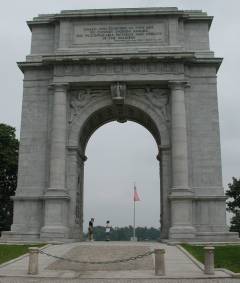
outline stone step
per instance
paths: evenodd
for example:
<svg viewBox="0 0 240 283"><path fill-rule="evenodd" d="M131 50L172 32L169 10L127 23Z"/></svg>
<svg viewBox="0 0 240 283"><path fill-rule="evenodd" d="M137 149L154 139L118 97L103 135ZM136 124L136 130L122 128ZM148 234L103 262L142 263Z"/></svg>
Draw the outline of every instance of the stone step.
<svg viewBox="0 0 240 283"><path fill-rule="evenodd" d="M240 279L236 278L201 278L203 279L183 278L179 279L175 278L158 278L154 279L152 278L148 279L144 278L128 279L105 279L101 278L97 279L80 279L82 278L74 279L62 279L44 278L40 278L18 277L7 277L9 278L0 277L0 283L39 283L37 282L44 283L139 283L137 282L144 283L239 283Z"/></svg>

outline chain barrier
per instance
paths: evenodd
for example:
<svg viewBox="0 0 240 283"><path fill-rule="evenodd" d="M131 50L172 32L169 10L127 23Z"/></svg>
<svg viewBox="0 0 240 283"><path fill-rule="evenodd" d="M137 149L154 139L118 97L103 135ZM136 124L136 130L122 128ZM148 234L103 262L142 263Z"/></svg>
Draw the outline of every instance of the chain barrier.
<svg viewBox="0 0 240 283"><path fill-rule="evenodd" d="M147 256L151 255L155 253L154 251L149 251L143 254L138 255L123 259L119 259L110 261L80 261L62 257L50 254L42 250L39 250L39 253L56 259L71 262L81 264L105 264L122 263L127 262L140 259Z"/></svg>

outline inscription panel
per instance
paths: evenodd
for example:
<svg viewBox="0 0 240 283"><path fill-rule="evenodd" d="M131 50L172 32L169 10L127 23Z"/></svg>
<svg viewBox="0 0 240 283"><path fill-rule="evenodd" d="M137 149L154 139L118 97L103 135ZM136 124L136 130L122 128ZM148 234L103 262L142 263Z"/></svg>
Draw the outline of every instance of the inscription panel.
<svg viewBox="0 0 240 283"><path fill-rule="evenodd" d="M168 39L168 35L167 22L162 20L157 22L132 22L123 22L125 21L117 22L75 22L73 25L73 36L72 45L103 45L114 44L118 45L125 44L144 44L158 43L163 45L167 44Z"/></svg>

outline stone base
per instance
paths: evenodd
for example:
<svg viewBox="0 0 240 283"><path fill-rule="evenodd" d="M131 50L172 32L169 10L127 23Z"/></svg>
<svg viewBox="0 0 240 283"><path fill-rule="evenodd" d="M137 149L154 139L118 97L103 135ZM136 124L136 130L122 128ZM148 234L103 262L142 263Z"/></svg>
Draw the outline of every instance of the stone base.
<svg viewBox="0 0 240 283"><path fill-rule="evenodd" d="M207 242L240 242L239 234L236 232L197 232L196 235L195 241L202 240L200 241Z"/></svg>
<svg viewBox="0 0 240 283"><path fill-rule="evenodd" d="M34 232L14 231L3 231L1 236L0 238L0 242L5 243L17 242L20 243L60 243L77 242L81 242L85 239L83 239L83 235L79 232L74 234L70 234L68 228L63 226L59 226L53 227L46 226L42 228L41 233Z"/></svg>
<svg viewBox="0 0 240 283"><path fill-rule="evenodd" d="M23 233L8 231L3 231L0 240L1 243L7 242L6 243L16 242L23 243L62 243L75 242L79 242L83 241L82 239L64 238L60 238L58 234L44 234L44 236L36 233ZM164 239L160 238L159 242L162 242L174 245L181 243L200 243L198 244L205 243L240 243L240 238L238 237L238 233L232 232L202 232L196 234L194 238L178 238Z"/></svg>
<svg viewBox="0 0 240 283"><path fill-rule="evenodd" d="M44 241L53 241L51 240L58 241L64 241L69 238L69 230L67 227L63 226L44 226L41 230L40 239Z"/></svg>
<svg viewBox="0 0 240 283"><path fill-rule="evenodd" d="M40 234L28 233L19 233L8 231L4 232L2 232L2 236L0 238L0 243L19 243L23 244L25 243L29 244L44 243L58 244L76 242L80 242L83 240L78 239L53 237L44 237L46 238L40 237Z"/></svg>
<svg viewBox="0 0 240 283"><path fill-rule="evenodd" d="M173 226L175 227L171 227L169 233L169 239L177 240L180 239L185 239L190 240L195 238L196 236L196 231L194 227L190 226Z"/></svg>
<svg viewBox="0 0 240 283"><path fill-rule="evenodd" d="M3 231L0 240L0 242L40 242L40 234L38 233L22 233L10 231Z"/></svg>
<svg viewBox="0 0 240 283"><path fill-rule="evenodd" d="M182 243L192 243L197 244L206 243L216 243L221 244L219 243L225 244L236 243L240 243L240 239L238 235L238 233L232 232L197 232L194 238L185 238L187 237L178 238L162 239L160 240L161 242L170 244L174 245Z"/></svg>

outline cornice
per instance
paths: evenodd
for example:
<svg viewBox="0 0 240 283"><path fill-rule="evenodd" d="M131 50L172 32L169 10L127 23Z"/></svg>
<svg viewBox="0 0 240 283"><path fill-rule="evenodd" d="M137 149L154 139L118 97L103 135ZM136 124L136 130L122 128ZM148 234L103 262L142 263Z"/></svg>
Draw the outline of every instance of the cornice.
<svg viewBox="0 0 240 283"><path fill-rule="evenodd" d="M219 57L205 58L202 57L202 58L193 57L190 61L186 61L185 64L187 65L198 64L203 65L207 65L212 64L210 65L215 66L217 71L220 67L222 63L223 59L224 58Z"/></svg>
<svg viewBox="0 0 240 283"><path fill-rule="evenodd" d="M220 66L222 62L223 58L213 57L199 58L194 55L194 52L187 52L185 53L170 53L148 54L140 54L112 55L75 55L43 55L39 61L34 60L30 60L23 62L19 62L17 63L22 72L27 69L47 68L51 67L55 65L68 64L79 64L83 63L85 64L98 63L121 62L144 62L148 61L155 62L170 62L183 63L187 65L198 64L208 64L215 66L217 70Z"/></svg>
<svg viewBox="0 0 240 283"><path fill-rule="evenodd" d="M43 56L42 58L42 62L45 63L50 63L54 62L55 64L58 63L68 62L77 63L84 61L92 62L95 61L101 62L118 61L137 61L142 60L140 61L153 60L165 60L173 62L171 61L181 60L184 58L190 58L194 57L194 52L167 52L155 53L149 52L149 54L145 53L141 53L111 54L91 54L85 55L87 54L81 55L57 55Z"/></svg>
<svg viewBox="0 0 240 283"><path fill-rule="evenodd" d="M184 195L178 194L180 195L172 195L174 196L170 195L167 197L170 199L191 199L197 201L205 200L212 201L226 201L227 199L227 197L225 196L216 196L200 195L186 195L182 194Z"/></svg>
<svg viewBox="0 0 240 283"><path fill-rule="evenodd" d="M61 20L68 19L72 19L79 18L77 19L94 18L111 18L124 17L122 18L131 17L146 17L155 16L153 17L162 16L167 16L178 17L182 18L186 21L207 21L210 27L213 17L206 15L208 14L199 10L179 10L175 7L151 7L149 8L131 8L109 9L101 9L79 10L64 10L57 14L41 14L37 17L33 18L33 20L27 21L27 23L30 29L35 25L39 25L52 24Z"/></svg>
<svg viewBox="0 0 240 283"><path fill-rule="evenodd" d="M195 14L186 14L182 17L184 21L189 22L201 22L201 21L209 23L208 24L208 29L210 29L212 22L214 18L213 16L208 16L208 15L203 13L202 15L198 14L194 15Z"/></svg>

